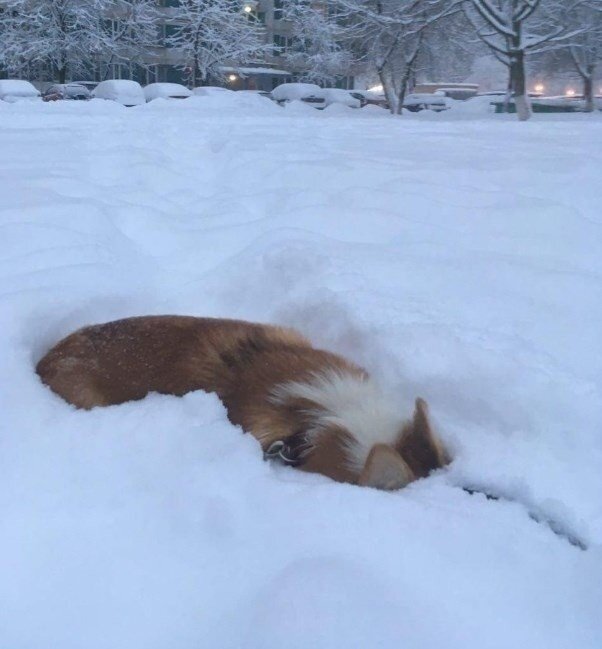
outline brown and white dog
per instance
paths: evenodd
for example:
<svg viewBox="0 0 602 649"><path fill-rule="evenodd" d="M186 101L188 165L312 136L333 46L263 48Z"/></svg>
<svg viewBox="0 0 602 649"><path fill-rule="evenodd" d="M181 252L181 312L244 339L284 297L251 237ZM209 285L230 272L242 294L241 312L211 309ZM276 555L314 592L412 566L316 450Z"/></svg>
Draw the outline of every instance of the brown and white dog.
<svg viewBox="0 0 602 649"><path fill-rule="evenodd" d="M150 392L179 395L196 390L217 393L227 409L229 419L259 440L267 457L275 456L306 471L321 473L337 481L388 489L397 489L448 463L448 456L430 426L426 402L418 398L412 419L405 421L399 416L395 405L381 393L364 369L335 354L312 347L308 340L292 329L232 320L175 316L148 316L125 319L83 328L63 339L40 360L36 369L43 382L70 403L86 409L140 399Z"/></svg>

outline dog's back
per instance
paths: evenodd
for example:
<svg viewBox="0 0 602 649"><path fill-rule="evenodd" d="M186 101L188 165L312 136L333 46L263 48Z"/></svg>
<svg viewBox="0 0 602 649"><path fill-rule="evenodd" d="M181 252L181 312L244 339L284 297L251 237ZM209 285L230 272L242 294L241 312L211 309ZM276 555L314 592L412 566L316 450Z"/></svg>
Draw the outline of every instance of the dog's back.
<svg viewBox="0 0 602 649"><path fill-rule="evenodd" d="M217 393L225 406L230 420L255 436L267 451L275 441L283 441L303 469L325 474L337 480L395 489L445 463L445 453L430 427L425 403L418 399L413 420L404 423L391 403L380 394L363 369L335 354L314 348L303 336L291 329L232 320L175 316L146 316L120 320L84 328L63 339L42 358L36 368L43 382L67 401L81 408L112 405L142 398L150 392L178 395L197 390Z"/></svg>
<svg viewBox="0 0 602 649"><path fill-rule="evenodd" d="M199 389L224 395L232 392L234 375L255 366L258 355L276 356L280 354L303 356L310 345L301 335L290 329L231 320L180 316L147 316L130 318L82 328L62 340L41 359L36 369L43 381L69 402L81 408L109 405L142 398L150 392L180 395Z"/></svg>

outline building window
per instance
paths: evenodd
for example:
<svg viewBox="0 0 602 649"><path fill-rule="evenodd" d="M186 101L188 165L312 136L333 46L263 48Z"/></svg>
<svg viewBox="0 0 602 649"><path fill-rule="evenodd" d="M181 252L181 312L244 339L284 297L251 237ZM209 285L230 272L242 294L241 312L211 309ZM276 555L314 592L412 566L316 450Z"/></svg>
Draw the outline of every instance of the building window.
<svg viewBox="0 0 602 649"><path fill-rule="evenodd" d="M274 34L273 38L273 42L274 46L273 53L274 56L280 56L286 53L292 46L293 38L275 34Z"/></svg>
<svg viewBox="0 0 602 649"><path fill-rule="evenodd" d="M284 0L274 0L273 6L274 8L274 20L282 20L283 18L283 4Z"/></svg>
<svg viewBox="0 0 602 649"><path fill-rule="evenodd" d="M172 47L172 45L167 39L176 36L180 28L176 25L167 23L161 26L161 44L165 47Z"/></svg>

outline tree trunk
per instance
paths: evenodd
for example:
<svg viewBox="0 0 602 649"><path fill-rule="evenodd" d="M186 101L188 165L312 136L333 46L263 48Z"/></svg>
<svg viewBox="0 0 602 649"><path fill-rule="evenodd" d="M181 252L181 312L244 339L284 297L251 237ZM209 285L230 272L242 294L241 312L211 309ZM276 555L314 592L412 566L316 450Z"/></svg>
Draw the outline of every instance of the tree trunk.
<svg viewBox="0 0 602 649"><path fill-rule="evenodd" d="M585 102L585 112L590 112L590 113L594 111L594 81L593 77L594 71L594 66L588 66L587 71L587 75L583 77L583 90Z"/></svg>
<svg viewBox="0 0 602 649"><path fill-rule="evenodd" d="M505 95L504 94L504 99L502 107L502 113L510 113L510 105L512 101L512 91L511 76L509 72L508 78Z"/></svg>
<svg viewBox="0 0 602 649"><path fill-rule="evenodd" d="M524 52L520 51L513 55L510 65L510 84L516 108L517 116L520 121L528 120L531 116L531 109L526 87L526 78L525 69Z"/></svg>
<svg viewBox="0 0 602 649"><path fill-rule="evenodd" d="M389 109L392 114L400 114L400 109L397 104L397 94L389 77L385 72L382 67L379 71L379 78L386 98L389 105Z"/></svg>
<svg viewBox="0 0 602 649"><path fill-rule="evenodd" d="M407 67L405 72L400 81L400 86L397 94L398 110L397 114L401 114L406 94L410 76L411 72L411 68Z"/></svg>
<svg viewBox="0 0 602 649"><path fill-rule="evenodd" d="M58 81L60 84L64 84L66 82L67 66L63 66L57 69L58 76Z"/></svg>
<svg viewBox="0 0 602 649"><path fill-rule="evenodd" d="M527 121L531 116L531 109L526 86L525 52L522 48L521 39L521 31L522 23L514 23L514 35L512 38L512 49L509 68L510 76L510 88L512 92L516 108L517 116L520 121Z"/></svg>

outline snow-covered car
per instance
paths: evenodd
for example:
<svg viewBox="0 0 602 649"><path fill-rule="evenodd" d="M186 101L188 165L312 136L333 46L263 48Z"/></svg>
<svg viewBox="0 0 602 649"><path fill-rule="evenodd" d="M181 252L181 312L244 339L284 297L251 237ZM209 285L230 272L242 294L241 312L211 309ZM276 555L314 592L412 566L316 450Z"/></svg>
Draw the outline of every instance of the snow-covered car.
<svg viewBox="0 0 602 649"><path fill-rule="evenodd" d="M561 96L531 97L530 102L533 113L571 113L584 112L586 109L586 102L582 95L568 97L563 95ZM504 112L516 113L516 108L514 97L507 101L505 97L496 97L492 99L491 104L494 108L496 113L506 113ZM594 108L602 111L602 103L599 98L594 98Z"/></svg>
<svg viewBox="0 0 602 649"><path fill-rule="evenodd" d="M348 92L362 102L362 106L369 105L375 105L389 110L389 104L384 94L366 90L359 90L355 89Z"/></svg>
<svg viewBox="0 0 602 649"><path fill-rule="evenodd" d="M39 99L41 94L31 83L25 80L20 80L13 79L9 80L0 80L0 100L10 103L13 103L21 101L34 101Z"/></svg>
<svg viewBox="0 0 602 649"><path fill-rule="evenodd" d="M99 83L91 93L92 97L102 99L114 101L128 107L140 105L146 103L145 95L139 83L131 80L107 80Z"/></svg>
<svg viewBox="0 0 602 649"><path fill-rule="evenodd" d="M308 104L313 107L320 109L326 107L327 104L323 90L318 86L314 84L304 83L285 83L279 85L271 91L271 95L272 99L280 104L284 104L293 101L301 101Z"/></svg>
<svg viewBox="0 0 602 649"><path fill-rule="evenodd" d="M443 111L448 109L448 105L446 98L443 94L419 93L413 93L406 96L403 103L403 108L408 110L411 112L417 112L423 110L430 110L438 112Z"/></svg>
<svg viewBox="0 0 602 649"><path fill-rule="evenodd" d="M196 88L192 91L195 96L212 96L221 95L225 93L232 93L235 91L225 88L221 87L209 86L202 86Z"/></svg>
<svg viewBox="0 0 602 649"><path fill-rule="evenodd" d="M349 91L344 89L330 88L324 88L322 91L327 107L333 104L341 104L353 108L360 108L363 104L361 99L353 96L353 94Z"/></svg>
<svg viewBox="0 0 602 649"><path fill-rule="evenodd" d="M46 89L42 95L42 99L47 102L49 101L66 100L86 100L90 99L90 91L85 86L74 83L68 83L66 84L55 84Z"/></svg>
<svg viewBox="0 0 602 649"><path fill-rule="evenodd" d="M193 93L191 90L180 84L174 83L159 82L155 83L152 83L144 87L144 94L147 102L151 101L158 98L169 99L185 99L191 97Z"/></svg>
<svg viewBox="0 0 602 649"><path fill-rule="evenodd" d="M258 96L266 98L271 100L271 96L270 92L261 90L256 90L245 89L236 91L237 93L241 93L252 96Z"/></svg>
<svg viewBox="0 0 602 649"><path fill-rule="evenodd" d="M88 91L92 92L96 87L99 83L98 81L84 80L75 80L71 82L69 82L78 85L84 86Z"/></svg>

